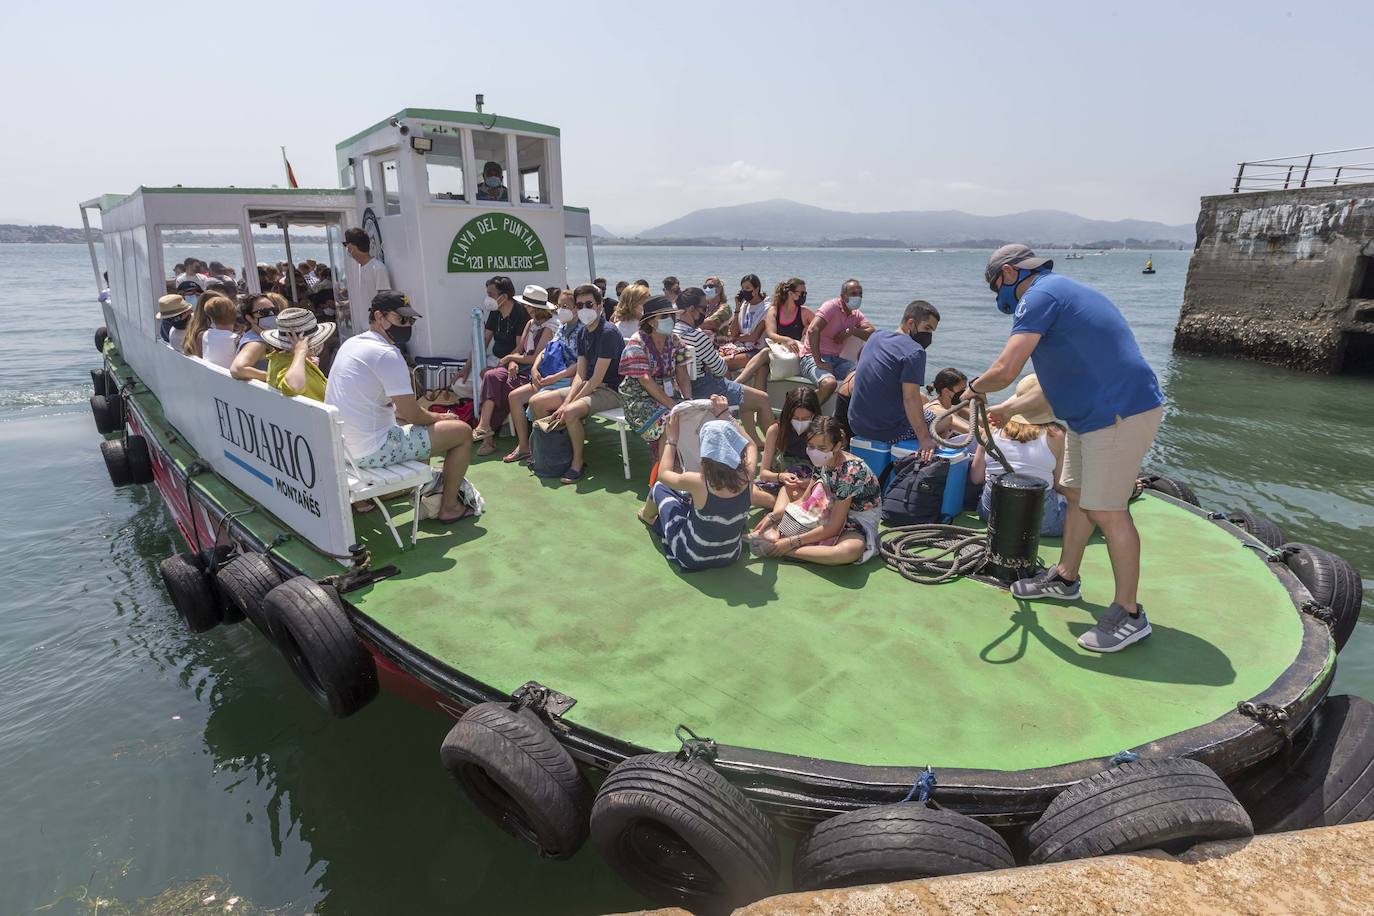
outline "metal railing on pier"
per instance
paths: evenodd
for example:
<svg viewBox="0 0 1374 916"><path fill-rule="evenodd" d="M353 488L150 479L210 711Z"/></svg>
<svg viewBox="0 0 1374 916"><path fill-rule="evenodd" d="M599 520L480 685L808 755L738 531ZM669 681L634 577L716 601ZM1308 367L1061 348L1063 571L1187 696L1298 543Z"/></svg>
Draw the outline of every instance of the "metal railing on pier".
<svg viewBox="0 0 1374 916"><path fill-rule="evenodd" d="M1231 193L1243 191L1260 191L1316 187L1374 181L1374 146L1303 154L1237 163L1238 167Z"/></svg>

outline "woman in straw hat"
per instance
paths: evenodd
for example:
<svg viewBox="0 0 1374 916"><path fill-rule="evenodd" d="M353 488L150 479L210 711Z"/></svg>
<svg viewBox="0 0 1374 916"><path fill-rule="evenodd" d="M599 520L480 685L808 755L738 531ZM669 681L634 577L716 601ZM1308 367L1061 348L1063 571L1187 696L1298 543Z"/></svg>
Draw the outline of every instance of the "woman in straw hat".
<svg viewBox="0 0 1374 916"><path fill-rule="evenodd" d="M325 396L326 377L318 367L318 353L335 329L334 322L318 322L313 313L307 309L292 307L281 311L276 317L275 326L260 333L269 350L267 357L267 384L287 396L302 396L322 402Z"/></svg>
<svg viewBox="0 0 1374 916"><path fill-rule="evenodd" d="M1017 411L994 431L993 440L1016 473L1031 476L1047 482L1041 528L1041 536L1062 537L1067 505L1066 498L1055 489L1063 468L1065 436L1041 391L1036 376L1032 373L1018 383L1015 396L1008 401ZM1006 471L996 459L990 460L983 445L979 445L970 468L970 484L984 485L977 509L980 516L985 522L990 514L993 485Z"/></svg>
<svg viewBox="0 0 1374 916"><path fill-rule="evenodd" d="M159 298L159 310L154 316L159 322L160 334L164 340L175 349L181 350L184 343L186 330L192 316L192 307L180 294L172 293Z"/></svg>
<svg viewBox="0 0 1374 916"><path fill-rule="evenodd" d="M499 366L482 375L479 422L473 431L474 440L483 440L477 451L477 455L487 455L496 452L492 442L494 431L502 425L509 414L511 393L529 381L531 369L554 335L556 324L552 317L553 309L546 289L536 285L527 285L521 295L514 297L514 302L522 306L529 316L521 333L516 349L504 355Z"/></svg>

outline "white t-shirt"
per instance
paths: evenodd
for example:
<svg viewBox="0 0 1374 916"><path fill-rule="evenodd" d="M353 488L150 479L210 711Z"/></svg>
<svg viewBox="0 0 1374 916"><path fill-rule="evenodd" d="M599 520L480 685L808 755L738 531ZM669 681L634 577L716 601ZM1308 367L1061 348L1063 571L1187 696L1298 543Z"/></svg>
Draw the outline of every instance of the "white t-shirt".
<svg viewBox="0 0 1374 916"><path fill-rule="evenodd" d="M740 332L742 337L748 337L762 321L769 305L769 301L766 297L757 304L746 303L741 305L738 312ZM762 342L742 342L741 345L752 349L762 348Z"/></svg>
<svg viewBox="0 0 1374 916"><path fill-rule="evenodd" d="M376 331L368 330L343 342L338 350L328 376L325 403L338 408L343 425L344 443L351 456L361 458L374 452L383 445L389 429L397 425L391 398L414 394L410 374L400 350Z"/></svg>
<svg viewBox="0 0 1374 916"><path fill-rule="evenodd" d="M203 332L201 340L202 357L207 361L228 369L233 361L237 347L237 334L231 330L225 330L212 327Z"/></svg>
<svg viewBox="0 0 1374 916"><path fill-rule="evenodd" d="M179 352L183 352L183 346L186 332L186 328L179 328L173 327L169 330L168 341L169 345Z"/></svg>
<svg viewBox="0 0 1374 916"><path fill-rule="evenodd" d="M392 289L391 282L385 264L374 256L365 265L358 265L356 261L352 261L353 281L348 292L355 327L365 327L370 323L367 319L368 308L379 291Z"/></svg>

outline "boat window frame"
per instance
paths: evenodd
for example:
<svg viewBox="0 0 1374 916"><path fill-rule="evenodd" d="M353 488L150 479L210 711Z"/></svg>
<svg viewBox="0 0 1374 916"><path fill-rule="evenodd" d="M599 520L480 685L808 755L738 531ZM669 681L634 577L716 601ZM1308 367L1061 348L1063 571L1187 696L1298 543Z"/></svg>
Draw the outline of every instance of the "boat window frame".
<svg viewBox="0 0 1374 916"><path fill-rule="evenodd" d="M168 231L217 231L231 229L236 233L240 248L239 265L232 265L246 274L251 264L256 281L256 261L248 261L257 254L249 244L250 233L245 231L246 207L240 222L230 223L152 223L147 228L151 245L146 257L149 275L148 286L152 288L151 278L156 266L156 273L162 292L158 292L155 301L165 294L165 274L169 273L170 265L166 264L164 233ZM159 330L160 321L154 320L151 327L152 335L156 340L161 341Z"/></svg>

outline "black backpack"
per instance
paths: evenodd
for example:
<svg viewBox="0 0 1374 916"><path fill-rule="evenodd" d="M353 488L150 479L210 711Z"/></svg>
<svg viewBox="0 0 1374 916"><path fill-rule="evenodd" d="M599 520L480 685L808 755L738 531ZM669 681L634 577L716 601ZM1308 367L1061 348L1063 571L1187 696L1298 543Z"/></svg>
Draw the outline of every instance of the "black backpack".
<svg viewBox="0 0 1374 916"><path fill-rule="evenodd" d="M542 478L561 478L571 465L572 457L571 440L566 428L562 426L547 431L541 423L535 423L532 430L531 440L532 458L531 469L533 474Z"/></svg>
<svg viewBox="0 0 1374 916"><path fill-rule="evenodd" d="M933 523L939 520L950 465L948 459L937 457L922 463L919 456L913 454L897 459L886 471L886 486L881 503L881 517L884 524L895 526Z"/></svg>

